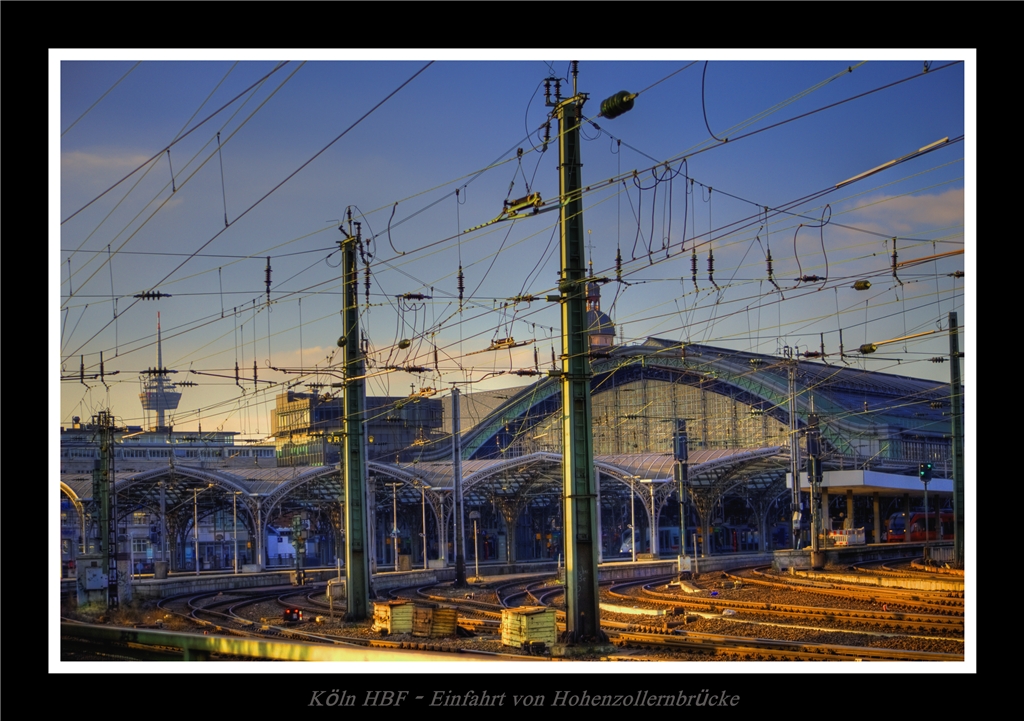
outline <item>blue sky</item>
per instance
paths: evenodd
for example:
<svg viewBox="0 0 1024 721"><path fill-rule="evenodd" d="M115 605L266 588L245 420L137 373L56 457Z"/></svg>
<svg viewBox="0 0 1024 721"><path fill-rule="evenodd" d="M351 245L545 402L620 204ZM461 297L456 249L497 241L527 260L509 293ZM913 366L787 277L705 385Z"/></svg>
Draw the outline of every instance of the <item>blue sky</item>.
<svg viewBox="0 0 1024 721"><path fill-rule="evenodd" d="M542 149L545 77L562 77L562 95L570 95L569 59L579 59L578 90L588 95L583 143L584 224L596 273L614 278L616 251L624 258L622 279L602 287L602 302L626 343L653 336L760 352L824 350L838 363L840 332L847 354L864 343L915 336L845 360L863 368L947 381L950 366L927 361L948 351L946 314L958 312L968 353L973 342L974 167L974 51L966 50L662 53L637 54L563 50L522 53L361 53L361 59L285 49L279 52L51 52L51 352L63 376L98 373L101 351L107 380L60 381L57 424L107 408L126 424L142 425L138 373L155 364L156 311L161 311L164 364L190 382L172 419L178 429L230 430L261 438L269 433L269 412L284 383L332 382L340 325L338 223L350 206L373 255L370 305L362 314L374 364L433 365L436 346L439 372L385 375L370 380L369 394L407 395L411 385L446 389L454 381L476 381L475 389L515 385L507 371L534 367L534 347L543 370L559 350L557 304L508 302L517 295L553 293L558 268L557 143ZM504 199L539 192L551 212L461 233L499 216ZM632 111L612 120L598 117L601 100L621 89L639 93ZM838 183L945 138L944 146L837 189ZM532 343L514 351L473 353L506 336ZM433 299L399 308L403 293L424 293ZM460 312L456 276L461 262L467 297ZM132 297L152 289L172 296L155 302ZM766 254L770 249L777 288L768 280ZM894 237L899 262L923 260L891 269ZM272 270L269 304L265 285L267 256ZM871 280L869 291L852 290L857 279ZM697 284L690 268L697 249Z"/></svg>

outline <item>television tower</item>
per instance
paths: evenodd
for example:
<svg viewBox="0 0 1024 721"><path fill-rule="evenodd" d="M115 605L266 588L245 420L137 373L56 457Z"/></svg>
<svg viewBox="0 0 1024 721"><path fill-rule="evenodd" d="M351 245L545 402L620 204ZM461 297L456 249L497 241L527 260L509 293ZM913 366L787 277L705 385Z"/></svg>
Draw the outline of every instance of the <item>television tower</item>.
<svg viewBox="0 0 1024 721"><path fill-rule="evenodd" d="M169 430L165 423L165 411L177 409L182 394L177 391L175 385L166 378L169 372L162 364L162 352L160 322L160 315L158 311L157 324L157 367L148 369L144 372L150 376L143 384L143 390L139 395L144 411L156 411L156 423L148 429L155 432Z"/></svg>

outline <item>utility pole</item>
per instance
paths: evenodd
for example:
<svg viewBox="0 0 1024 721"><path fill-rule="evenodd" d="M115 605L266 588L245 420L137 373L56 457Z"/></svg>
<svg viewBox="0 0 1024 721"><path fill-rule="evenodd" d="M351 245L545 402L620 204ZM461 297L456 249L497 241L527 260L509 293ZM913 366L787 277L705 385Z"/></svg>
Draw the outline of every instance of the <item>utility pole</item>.
<svg viewBox="0 0 1024 721"><path fill-rule="evenodd" d="M684 570L689 570L689 558L685 550L686 538L686 493L689 485L688 472L688 434L686 428L686 419L677 419L674 437L674 454L676 479L678 486L680 541L678 569L680 580Z"/></svg>
<svg viewBox="0 0 1024 721"><path fill-rule="evenodd" d="M800 491L800 475L799 471L800 457L799 441L797 433L798 428L796 410L795 374L797 361L792 357L792 349L786 345L783 350L788 373L789 411L789 435L791 462L791 473L793 481L792 500L792 545L794 550L799 549L799 539L801 514Z"/></svg>
<svg viewBox="0 0 1024 721"><path fill-rule="evenodd" d="M107 608L112 610L119 607L117 518L117 503L115 487L114 450L114 417L107 411L102 411L92 418L99 437L100 457L97 472L94 476L94 497L99 500L101 537L100 552L105 559L107 582Z"/></svg>
<svg viewBox="0 0 1024 721"><path fill-rule="evenodd" d="M193 488L194 496L193 511L194 509L193 524L193 540L194 552L195 572L196 576L200 576L200 563L198 545L198 520L197 501L198 489Z"/></svg>
<svg viewBox="0 0 1024 721"><path fill-rule="evenodd" d="M292 543L295 553L295 572L293 584L299 586L305 585L304 562L304 558L307 533L305 527L305 512L294 515L292 519Z"/></svg>
<svg viewBox="0 0 1024 721"><path fill-rule="evenodd" d="M358 282L357 271L357 251L361 246L360 223L355 223L356 233L352 233L352 213L348 209L348 234L339 244L342 256L343 312L343 332L337 343L343 349L344 387L344 457L343 461L346 541L345 550L346 564L347 620L364 620L370 617L370 583L367 511L367 479L366 475L363 420L365 416L364 363L360 341L359 311L357 301Z"/></svg>
<svg viewBox="0 0 1024 721"><path fill-rule="evenodd" d="M954 567L960 569L964 568L965 558L964 519L965 515L964 502L965 490L964 467L964 438L960 360L963 356L959 349L959 338L958 317L956 312L952 312L948 315L951 369L951 415L953 454L953 500L954 522Z"/></svg>
<svg viewBox="0 0 1024 721"><path fill-rule="evenodd" d="M562 369L564 540L566 559L566 643L573 644L608 641L601 629L598 588L597 496L593 459L591 381L585 296L586 286L581 172L580 135L582 108L588 96L577 91L578 64L572 61L572 96L562 100L557 79L554 100L546 93L548 107L552 107L559 129L559 178L561 245L561 276L559 284L562 324ZM615 108L618 112L606 112L606 117L613 117L633 106L628 93L619 93L623 96ZM604 111L610 100L601 105Z"/></svg>
<svg viewBox="0 0 1024 721"><path fill-rule="evenodd" d="M810 412L808 417L807 436L807 471L811 494L812 527L811 532L811 568L819 569L824 567L825 558L820 546L819 537L824 535L824 529L822 515L822 474L820 460L820 436L819 419L814 410L813 395L810 400Z"/></svg>
<svg viewBox="0 0 1024 721"><path fill-rule="evenodd" d="M452 387L453 481L453 517L456 525L454 537L455 547L455 577L453 585L456 588L465 588L467 584L465 564L465 543L462 486L460 392L457 387Z"/></svg>

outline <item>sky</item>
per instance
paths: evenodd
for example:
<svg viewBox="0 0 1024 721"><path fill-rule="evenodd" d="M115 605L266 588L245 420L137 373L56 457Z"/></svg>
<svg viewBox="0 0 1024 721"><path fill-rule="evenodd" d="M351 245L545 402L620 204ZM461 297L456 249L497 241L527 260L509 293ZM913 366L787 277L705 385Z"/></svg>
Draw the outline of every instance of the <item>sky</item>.
<svg viewBox="0 0 1024 721"><path fill-rule="evenodd" d="M586 95L582 134L583 224L595 275L605 277L600 307L613 318L619 342L637 343L649 336L763 353L825 351L827 362L948 382L950 365L929 360L949 353L948 313L957 312L968 360L973 346L975 222L975 52L971 50L892 50L807 52L674 51L635 53L583 50L530 51L526 53L360 51L360 59L310 51L50 51L50 356L60 367L51 384L55 427L108 409L124 425L149 425L138 400L141 374L156 365L157 313L162 326L163 360L173 382L189 381L170 420L178 430L233 431L253 439L267 438L275 395L340 381L341 294L338 245L351 217L360 224L372 281L367 305L360 263L361 320L369 355L367 394L401 396L422 388L478 390L526 384L513 370L548 368L560 349L559 305L542 299L556 290L558 267L558 131L545 104L545 78L560 78L562 98L573 94L570 60L578 59L577 91ZM542 212L500 221L504 201L539 193ZM623 89L637 94L632 110L612 119L601 117L601 101ZM385 366L429 366L425 373L380 373ZM492 341L512 337L523 346L487 352ZM895 159L897 163L849 183L842 183ZM458 292L458 267L465 274L462 304ZM878 345L871 356L858 352L865 342Z"/></svg>

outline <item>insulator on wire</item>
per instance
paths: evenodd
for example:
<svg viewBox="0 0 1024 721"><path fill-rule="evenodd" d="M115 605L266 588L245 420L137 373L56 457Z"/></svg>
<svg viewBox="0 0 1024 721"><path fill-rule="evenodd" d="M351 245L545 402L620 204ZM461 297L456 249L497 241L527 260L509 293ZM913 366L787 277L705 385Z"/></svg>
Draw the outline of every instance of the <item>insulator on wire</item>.
<svg viewBox="0 0 1024 721"><path fill-rule="evenodd" d="M692 281L696 289L699 291L699 287L697 281L697 256L695 248L692 252L691 259L691 273Z"/></svg>
<svg viewBox="0 0 1024 721"><path fill-rule="evenodd" d="M364 276L365 296L366 304L369 305L370 299L371 278L370 269L368 263L364 268Z"/></svg>
<svg viewBox="0 0 1024 721"><path fill-rule="evenodd" d="M267 260L265 271L265 281L267 301L268 305L270 301L271 271L270 258L269 256L265 259Z"/></svg>
<svg viewBox="0 0 1024 721"><path fill-rule="evenodd" d="M615 263L616 271L616 277L618 281L621 281L622 275L622 261L621 252L619 248L617 248Z"/></svg>
<svg viewBox="0 0 1024 721"><path fill-rule="evenodd" d="M902 287L903 283L899 278L897 274L898 262L897 263L898 257L896 247L896 239L895 236L892 240L893 244L892 261L892 276Z"/></svg>
<svg viewBox="0 0 1024 721"><path fill-rule="evenodd" d="M601 115L608 119L613 119L627 112L633 108L636 95L624 90L623 90L603 100L600 107Z"/></svg>
<svg viewBox="0 0 1024 721"><path fill-rule="evenodd" d="M771 255L770 248L769 248L766 255L767 273L769 280L777 290L781 290L774 278L773 273L773 260Z"/></svg>
<svg viewBox="0 0 1024 721"><path fill-rule="evenodd" d="M460 305L461 305L463 301L465 284L464 283L464 277L463 268L460 264L458 271L457 280L458 294Z"/></svg>

